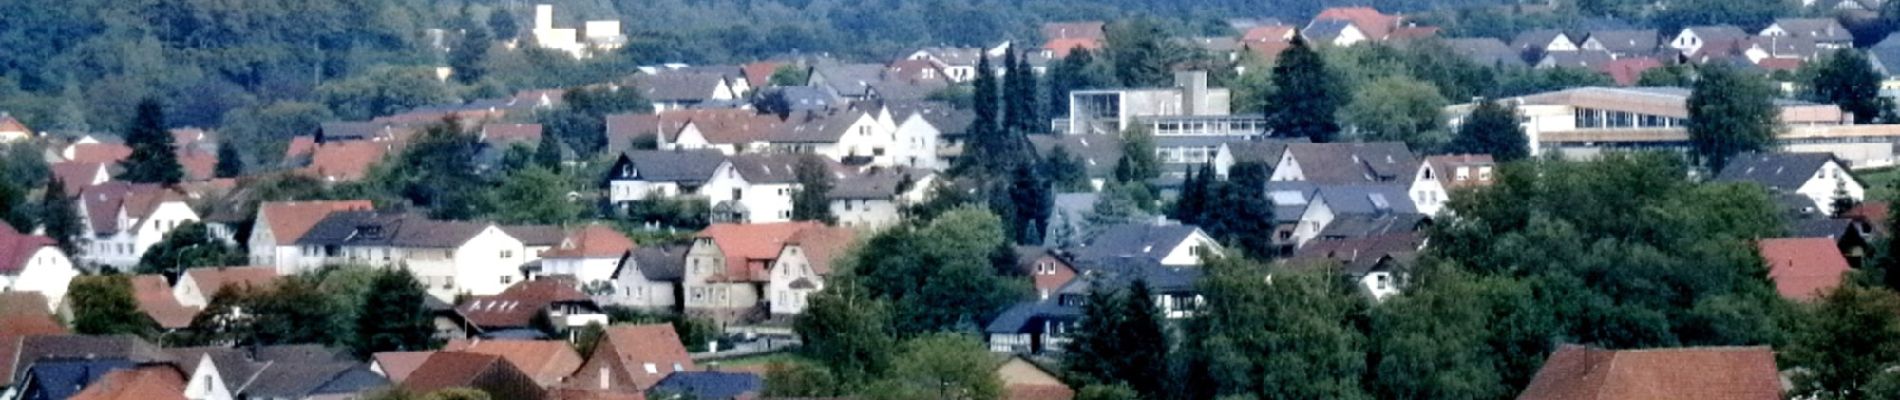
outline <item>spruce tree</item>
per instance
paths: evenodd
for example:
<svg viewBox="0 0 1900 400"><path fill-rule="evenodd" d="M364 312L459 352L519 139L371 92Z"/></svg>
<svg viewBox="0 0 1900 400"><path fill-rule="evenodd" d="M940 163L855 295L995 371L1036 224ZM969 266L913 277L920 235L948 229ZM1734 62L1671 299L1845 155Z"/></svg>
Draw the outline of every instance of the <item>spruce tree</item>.
<svg viewBox="0 0 1900 400"><path fill-rule="evenodd" d="M1507 162L1519 160L1529 157L1528 140L1519 123L1515 107L1494 100L1486 99L1479 102L1460 127L1449 147L1452 152L1471 154L1489 154L1498 162Z"/></svg>
<svg viewBox="0 0 1900 400"><path fill-rule="evenodd" d="M1114 173L1117 180L1126 183L1132 182L1146 185L1147 179L1152 179L1160 175L1160 163L1157 157L1155 140L1147 125L1136 125L1122 133L1122 154L1115 167Z"/></svg>
<svg viewBox="0 0 1900 400"><path fill-rule="evenodd" d="M958 167L959 172L975 174L979 176L993 176L1008 170L999 167L1009 161L1004 157L1007 145L1002 127L998 117L999 96L997 92L998 87L992 66L985 54L979 60L975 77L972 82L973 88L973 99L972 103L974 118L966 133L968 141Z"/></svg>
<svg viewBox="0 0 1900 400"><path fill-rule="evenodd" d="M807 155L800 158L794 168L794 173L801 187L796 190L793 200L793 219L800 221L820 221L828 224L835 222L835 216L831 213L829 195L834 185L832 175L824 160L815 155Z"/></svg>
<svg viewBox="0 0 1900 400"><path fill-rule="evenodd" d="M1002 126L1004 131L1014 133L1019 132L1019 128L1023 125L1021 119L1025 117L1019 108L1021 88L1023 75L1018 68L1018 55L1013 45L1007 47L1002 66L1006 72L1003 76L1001 99Z"/></svg>
<svg viewBox="0 0 1900 400"><path fill-rule="evenodd" d="M462 37L450 52L448 62L453 71L452 77L458 82L464 84L473 84L485 77L487 72L485 66L492 40L491 36L487 29L477 25L470 21L465 21L464 31Z"/></svg>
<svg viewBox="0 0 1900 400"><path fill-rule="evenodd" d="M354 344L357 354L365 356L378 352L391 351L413 351L430 349L434 329L429 311L425 305L426 289L405 267L388 268L379 273L372 282L356 322L357 336Z"/></svg>
<svg viewBox="0 0 1900 400"><path fill-rule="evenodd" d="M1013 82L1007 90L1008 101L1006 107L1010 130L1019 134L1040 133L1045 131L1046 122L1039 121L1037 98L1037 78L1026 54L1014 61L1009 67L1010 72L1007 78Z"/></svg>
<svg viewBox="0 0 1900 400"><path fill-rule="evenodd" d="M235 178L242 175L244 166L241 156L234 145L228 141L220 143L217 150L217 161L214 169L216 178Z"/></svg>
<svg viewBox="0 0 1900 400"><path fill-rule="evenodd" d="M561 141L553 135L547 134L543 134L536 146L534 156L534 160L535 164L552 171L559 172L562 166L563 152Z"/></svg>
<svg viewBox="0 0 1900 400"><path fill-rule="evenodd" d="M1014 217L1009 222L1016 243L1028 245L1038 245L1042 243L1043 233L1047 232L1050 213L1053 207L1053 195L1050 182L1035 168L1025 165L1017 167L1013 178L1009 197L1014 206Z"/></svg>
<svg viewBox="0 0 1900 400"><path fill-rule="evenodd" d="M55 174L49 178L40 203L38 220L46 236L55 240L56 246L70 258L78 259L83 252L85 228L73 199L65 196L65 183Z"/></svg>
<svg viewBox="0 0 1900 400"><path fill-rule="evenodd" d="M1265 112L1273 135L1281 137L1303 137L1319 143L1333 142L1340 129L1334 117L1343 102L1342 89L1320 54L1309 46L1303 38L1296 36L1292 41L1290 47L1282 53L1272 71L1272 79L1275 89L1267 102L1268 108Z"/></svg>
<svg viewBox="0 0 1900 400"><path fill-rule="evenodd" d="M176 157L174 139L165 127L165 119L162 108L156 100L146 99L138 103L135 121L123 139L132 150L131 154L119 164L122 170L118 179L136 183L176 184L183 180L183 171Z"/></svg>
<svg viewBox="0 0 1900 400"><path fill-rule="evenodd" d="M1120 380L1126 382L1145 398L1164 398L1169 397L1166 391L1170 376L1169 347L1170 340L1166 334L1160 309L1156 304L1154 294L1145 280L1137 279L1131 284L1122 302L1115 336L1120 343L1117 359L1123 364L1114 368Z"/></svg>
<svg viewBox="0 0 1900 400"><path fill-rule="evenodd" d="M1116 368L1125 364L1117 361L1123 354L1121 346L1128 343L1119 338L1124 314L1120 311L1125 307L1118 295L1111 289L1100 286L1092 286L1082 307L1082 315L1077 327L1071 333L1071 340L1062 354L1062 365L1079 380L1090 383L1115 384L1120 373ZM1080 277L1077 279L1097 279L1090 277Z"/></svg>

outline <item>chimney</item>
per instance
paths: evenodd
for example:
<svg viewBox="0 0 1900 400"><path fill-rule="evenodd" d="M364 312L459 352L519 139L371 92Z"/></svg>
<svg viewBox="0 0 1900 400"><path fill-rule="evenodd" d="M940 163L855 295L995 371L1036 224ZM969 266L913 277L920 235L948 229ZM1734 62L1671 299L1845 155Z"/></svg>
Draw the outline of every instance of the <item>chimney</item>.
<svg viewBox="0 0 1900 400"><path fill-rule="evenodd" d="M1200 115L1209 109L1207 94L1207 71L1194 70L1192 71L1180 71L1175 73L1176 87L1182 91L1183 99L1182 115Z"/></svg>

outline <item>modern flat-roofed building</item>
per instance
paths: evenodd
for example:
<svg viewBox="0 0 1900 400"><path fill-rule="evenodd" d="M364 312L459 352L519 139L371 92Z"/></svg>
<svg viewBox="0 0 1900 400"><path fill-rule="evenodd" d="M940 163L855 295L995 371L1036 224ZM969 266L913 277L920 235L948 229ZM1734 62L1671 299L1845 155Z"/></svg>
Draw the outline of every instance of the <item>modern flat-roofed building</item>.
<svg viewBox="0 0 1900 400"><path fill-rule="evenodd" d="M1691 90L1679 87L1581 87L1503 99L1516 107L1533 155L1555 152L1566 159L1590 158L1606 150L1629 149L1653 149L1682 150L1688 147L1688 100ZM1900 125L1854 125L1852 115L1833 105L1786 99L1774 99L1783 128L1779 134L1780 150L1792 152L1829 152L1857 167L1883 166L1893 164L1895 143L1900 141ZM1468 103L1446 107L1447 117L1453 127L1460 125L1477 103Z"/></svg>
<svg viewBox="0 0 1900 400"><path fill-rule="evenodd" d="M1231 93L1227 88L1208 88L1206 71L1183 71L1175 73L1175 85L1171 87L1083 90L1070 92L1070 106L1066 132L1070 134L1115 134L1141 123L1151 124L1158 136L1165 134L1200 134L1230 130L1235 126L1251 126L1264 127L1264 118L1257 116L1243 116L1239 118L1250 122L1242 124L1231 123L1230 108Z"/></svg>

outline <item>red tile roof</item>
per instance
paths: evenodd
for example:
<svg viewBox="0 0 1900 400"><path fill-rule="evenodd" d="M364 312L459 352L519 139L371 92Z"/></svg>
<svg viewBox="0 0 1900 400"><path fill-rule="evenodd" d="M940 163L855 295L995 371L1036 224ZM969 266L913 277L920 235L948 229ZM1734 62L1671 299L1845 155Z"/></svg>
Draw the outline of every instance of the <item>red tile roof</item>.
<svg viewBox="0 0 1900 400"><path fill-rule="evenodd" d="M1525 400L1618 399L1622 400L1675 399L1775 400L1781 398L1781 385L1773 351L1766 347L1720 347L1631 350L1605 350L1566 344L1550 356L1518 399Z"/></svg>
<svg viewBox="0 0 1900 400"><path fill-rule="evenodd" d="M1755 63L1762 68L1771 71L1793 71L1799 69L1805 62L1796 58L1764 58Z"/></svg>
<svg viewBox="0 0 1900 400"><path fill-rule="evenodd" d="M1637 83L1643 73L1651 69L1662 67L1661 62L1653 58L1639 57L1613 60L1598 66L1597 71L1610 75L1615 83L1620 86L1631 86Z"/></svg>
<svg viewBox="0 0 1900 400"><path fill-rule="evenodd" d="M500 356L465 352L440 351L432 354L401 383L402 387L412 391L425 393L443 389L473 386L479 377L498 365L506 365Z"/></svg>
<svg viewBox="0 0 1900 400"><path fill-rule="evenodd" d="M114 143L76 143L71 146L72 157L70 161L77 161L114 164L130 156L132 149L126 145Z"/></svg>
<svg viewBox="0 0 1900 400"><path fill-rule="evenodd" d="M595 357L605 356L616 357L625 370L616 372L624 373L642 391L653 386L675 370L674 366L678 365L680 370L687 371L696 370L693 361L686 351L678 335L670 324L647 324L643 325L618 325L607 328L603 338L606 342L598 346ZM654 364L656 372L650 374L645 371L645 364ZM612 354L600 354L611 349Z"/></svg>
<svg viewBox="0 0 1900 400"><path fill-rule="evenodd" d="M260 214L258 220L267 222L266 228L276 243L281 246L294 243L324 218L335 212L348 211L367 211L375 209L369 200L342 200L340 201L302 201L266 202L259 206Z"/></svg>
<svg viewBox="0 0 1900 400"><path fill-rule="evenodd" d="M314 152L317 146L314 136L308 135L300 135L292 138L285 152L284 159L288 160L310 155Z"/></svg>
<svg viewBox="0 0 1900 400"><path fill-rule="evenodd" d="M836 227L815 227L799 231L786 241L786 245L797 245L810 263L813 272L822 275L830 275L832 263L845 253L856 237L856 231L848 228Z"/></svg>
<svg viewBox="0 0 1900 400"><path fill-rule="evenodd" d="M45 312L45 299L35 293L19 293L39 298L37 305L30 304L22 305L8 302L6 307L0 308L0 382L15 382L14 376L23 340L26 336L43 335L63 335L68 333L66 329ZM33 310L19 310L30 306Z"/></svg>
<svg viewBox="0 0 1900 400"><path fill-rule="evenodd" d="M1828 238L1779 238L1761 240L1758 244L1762 258L1769 264L1769 276L1774 281L1777 291L1785 298L1800 301L1813 300L1838 286L1849 269L1849 265L1834 241Z"/></svg>
<svg viewBox="0 0 1900 400"><path fill-rule="evenodd" d="M381 369L384 375L393 383L401 384L431 356L435 351L411 351L409 352L380 352L372 355L373 360Z"/></svg>
<svg viewBox="0 0 1900 400"><path fill-rule="evenodd" d="M1279 42L1254 42L1245 44L1245 48L1252 53L1262 61L1270 65L1276 62L1281 53L1285 51L1291 47L1290 42Z"/></svg>
<svg viewBox="0 0 1900 400"><path fill-rule="evenodd" d="M322 144L314 150L310 164L305 170L321 179L337 181L354 181L364 178L371 166L383 159L391 149L386 142L368 141L342 141Z"/></svg>
<svg viewBox="0 0 1900 400"><path fill-rule="evenodd" d="M1093 52L1102 49L1104 46L1100 40L1088 38L1059 38L1049 40L1043 45L1043 49L1049 50L1054 58L1065 58L1076 49L1085 49Z"/></svg>
<svg viewBox="0 0 1900 400"><path fill-rule="evenodd" d="M769 85L771 76L776 73L777 69L783 64L777 62L763 61L761 62L755 62L741 65L741 69L747 80L749 85L755 88Z"/></svg>
<svg viewBox="0 0 1900 400"><path fill-rule="evenodd" d="M30 134L33 132L30 129L17 119L9 115L0 114L0 132L26 132Z"/></svg>
<svg viewBox="0 0 1900 400"><path fill-rule="evenodd" d="M254 267L218 267L194 268L186 270L184 278L189 278L198 285L200 291L208 298L228 287L249 286L255 288L262 288L271 284L279 277L274 267L260 266Z"/></svg>
<svg viewBox="0 0 1900 400"><path fill-rule="evenodd" d="M95 162L65 161L48 164L51 172L63 182L66 196L77 196L84 187L110 180L110 174L106 170L107 164ZM101 176L105 180L98 180Z"/></svg>
<svg viewBox="0 0 1900 400"><path fill-rule="evenodd" d="M1286 42L1290 41L1295 31L1295 27L1283 25L1268 25L1254 27L1249 29L1242 34L1242 41L1249 42Z"/></svg>
<svg viewBox="0 0 1900 400"><path fill-rule="evenodd" d="M162 275L138 275L131 277L132 289L140 310L164 328L171 329L187 328L200 309L181 305L173 294L170 285Z"/></svg>
<svg viewBox="0 0 1900 400"><path fill-rule="evenodd" d="M576 289L573 280L545 278L537 280L518 282L498 294L489 296L471 296L468 301L456 308L474 325L485 328L503 328L528 327L535 316L552 304L559 302L592 302L590 298Z"/></svg>
<svg viewBox="0 0 1900 400"><path fill-rule="evenodd" d="M635 243L619 231L601 224L592 224L570 232L559 245L542 253L542 258L618 258L635 247Z"/></svg>
<svg viewBox="0 0 1900 400"><path fill-rule="evenodd" d="M1890 203L1883 201L1874 201L1870 200L1861 203L1847 212L1846 216L1859 220L1872 226L1875 231L1881 234L1886 234Z"/></svg>
<svg viewBox="0 0 1900 400"><path fill-rule="evenodd" d="M55 246L56 242L49 237L23 234L4 223L0 223L0 276L17 275L24 270L30 258L42 248Z"/></svg>
<svg viewBox="0 0 1900 400"><path fill-rule="evenodd" d="M1370 38L1374 40L1383 40L1396 28L1401 17L1384 14L1375 9L1368 7L1336 7L1323 10L1312 20L1316 21L1329 20L1345 20L1350 22L1365 33Z"/></svg>
<svg viewBox="0 0 1900 400"><path fill-rule="evenodd" d="M1044 39L1054 39L1077 38L1101 40L1105 38L1105 21L1076 21L1074 22L1056 22L1044 23L1040 29Z"/></svg>
<svg viewBox="0 0 1900 400"><path fill-rule="evenodd" d="M560 383L563 379L578 370L584 361L581 357L566 341L554 340L533 341L529 340L474 340L456 339L448 342L442 351L459 351L498 356L530 376L543 387L550 387Z"/></svg>
<svg viewBox="0 0 1900 400"><path fill-rule="evenodd" d="M186 379L184 374L171 364L159 364L116 370L105 374L78 393L68 399L73 400L154 400L185 399Z"/></svg>
<svg viewBox="0 0 1900 400"><path fill-rule="evenodd" d="M712 240L726 260L726 269L721 276L715 276L714 280L759 282L769 280L766 268L778 255L786 241L803 229L824 228L820 222L782 222L761 224L714 224L699 233L698 237Z"/></svg>
<svg viewBox="0 0 1900 400"><path fill-rule="evenodd" d="M181 146L175 151L177 159L183 170L185 181L201 181L213 179L215 166L218 160L214 153L192 146Z"/></svg>

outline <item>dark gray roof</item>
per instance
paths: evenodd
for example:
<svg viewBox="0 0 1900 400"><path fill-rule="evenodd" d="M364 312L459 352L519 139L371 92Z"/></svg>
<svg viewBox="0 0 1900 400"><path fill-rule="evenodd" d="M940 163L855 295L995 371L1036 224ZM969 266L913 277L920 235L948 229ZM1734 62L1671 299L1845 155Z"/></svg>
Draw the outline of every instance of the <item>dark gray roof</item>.
<svg viewBox="0 0 1900 400"><path fill-rule="evenodd" d="M791 115L769 135L769 141L783 143L836 143L845 135L852 125L867 113L862 110L827 109L823 110L798 113Z"/></svg>
<svg viewBox="0 0 1900 400"><path fill-rule="evenodd" d="M1811 39L1821 42L1848 42L1853 40L1852 34L1840 24L1838 20L1833 18L1780 18L1775 20L1774 24L1779 26L1791 36Z"/></svg>
<svg viewBox="0 0 1900 400"><path fill-rule="evenodd" d="M955 135L963 133L973 122L975 117L973 111L959 109L947 103L931 101L887 101L883 104L888 107L893 119L900 123L914 115L919 116L944 135Z"/></svg>
<svg viewBox="0 0 1900 400"><path fill-rule="evenodd" d="M923 100L935 93L949 87L949 83L942 80L916 80L918 81L885 78L871 83L869 88L876 98L895 101L918 101Z"/></svg>
<svg viewBox="0 0 1900 400"><path fill-rule="evenodd" d="M687 246L679 245L651 245L640 247L629 252L621 261L620 268L626 268L630 265L638 269L639 273L647 279L660 281L681 279ZM621 271L617 270L613 277L619 278Z"/></svg>
<svg viewBox="0 0 1900 400"><path fill-rule="evenodd" d="M1423 242L1423 235L1411 232L1397 233L1368 237L1332 240L1318 240L1310 242L1296 251L1292 258L1288 259L1290 265L1310 264L1311 261L1330 260L1339 262L1343 268L1340 272L1356 278L1373 271L1389 258L1407 264L1415 258Z"/></svg>
<svg viewBox="0 0 1900 400"><path fill-rule="evenodd" d="M1789 224L1790 237L1809 238L1817 238L1821 237L1832 238L1838 238L1854 227L1854 220L1848 219L1824 218L1814 218L1810 219L1796 219Z"/></svg>
<svg viewBox="0 0 1900 400"><path fill-rule="evenodd" d="M1725 41L1738 40L1749 36L1748 33L1735 26L1729 25L1711 25L1709 26L1693 26L1684 28L1684 30L1692 32L1705 43L1719 43Z"/></svg>
<svg viewBox="0 0 1900 400"><path fill-rule="evenodd" d="M831 109L842 104L843 100L834 95L830 92L821 88L809 86L787 86L771 88L784 98L791 112L818 111Z"/></svg>
<svg viewBox="0 0 1900 400"><path fill-rule="evenodd" d="M1867 49L1867 54L1875 67L1885 75L1889 76L1900 75L1900 33L1893 33L1874 46Z"/></svg>
<svg viewBox="0 0 1900 400"><path fill-rule="evenodd" d="M846 173L842 179L838 179L827 197L833 199L891 199L900 194L898 186L909 176L913 186L924 176L928 176L928 172L898 168L875 168L859 173Z"/></svg>
<svg viewBox="0 0 1900 400"><path fill-rule="evenodd" d="M749 183L755 184L770 183L796 183L796 166L803 155L789 154L742 154L727 157L735 171Z"/></svg>
<svg viewBox="0 0 1900 400"><path fill-rule="evenodd" d="M854 97L863 95L871 84L881 81L885 67L880 64L844 64L832 62L822 62L814 66L812 72L812 80L841 96Z"/></svg>
<svg viewBox="0 0 1900 400"><path fill-rule="evenodd" d="M1577 68L1588 69L1600 67L1616 59L1609 51L1591 50L1582 50L1578 51L1549 52L1537 63L1536 68Z"/></svg>
<svg viewBox="0 0 1900 400"><path fill-rule="evenodd" d="M1454 38L1444 40L1445 44L1455 53L1481 66L1525 66L1521 52L1500 40L1493 38Z"/></svg>
<svg viewBox="0 0 1900 400"><path fill-rule="evenodd" d="M1409 181L1409 177L1417 171L1421 161L1401 142L1370 142L1366 143L1297 143L1288 145L1287 150L1297 162L1306 181L1324 184Z"/></svg>
<svg viewBox="0 0 1900 400"><path fill-rule="evenodd" d="M1045 156L1056 147L1061 147L1071 154L1080 157L1090 177L1104 177L1112 175L1114 167L1122 154L1122 144L1118 137L1110 135L1028 135L1029 140L1040 156Z"/></svg>
<svg viewBox="0 0 1900 400"><path fill-rule="evenodd" d="M345 140L366 140L386 136L389 125L381 122L328 122L319 124L319 129L315 139L320 142L327 142Z"/></svg>
<svg viewBox="0 0 1900 400"><path fill-rule="evenodd" d="M1388 213L1386 214L1343 214L1338 216L1322 229L1318 237L1325 239L1339 239L1360 238L1397 233L1414 232L1429 219L1426 215L1415 213Z"/></svg>
<svg viewBox="0 0 1900 400"><path fill-rule="evenodd" d="M296 243L302 245L351 246L380 246L426 248L455 248L468 241L491 225L487 223L432 220L420 215L400 213L384 213L372 211L332 213L320 221Z"/></svg>
<svg viewBox="0 0 1900 400"><path fill-rule="evenodd" d="M1793 192L1817 174L1823 166L1834 159L1832 155L1827 153L1750 153L1734 157L1717 177L1716 181L1733 182L1748 182L1757 183L1775 192Z"/></svg>
<svg viewBox="0 0 1900 400"><path fill-rule="evenodd" d="M170 361L171 357L150 343L132 335L89 336L83 335L46 335L24 337L19 348L15 374L16 379L23 378L22 372L40 360L66 359L101 359L114 358L139 362Z"/></svg>
<svg viewBox="0 0 1900 400"><path fill-rule="evenodd" d="M1654 51L1660 44L1660 35L1655 29L1634 29L1632 30L1604 30L1590 32L1586 41L1594 40L1602 45L1606 51L1617 54L1639 54Z"/></svg>
<svg viewBox="0 0 1900 400"><path fill-rule="evenodd" d="M1323 199L1334 214L1390 214L1407 213L1416 214L1417 210L1408 193L1409 186L1402 184L1349 184L1347 185L1318 185L1317 190L1318 196Z"/></svg>
<svg viewBox="0 0 1900 400"><path fill-rule="evenodd" d="M335 362L307 363L275 362L242 390L245 398L304 398L316 395L330 394L359 393L388 386L389 382L359 362Z"/></svg>
<svg viewBox="0 0 1900 400"><path fill-rule="evenodd" d="M1225 145L1236 163L1264 163L1270 166L1276 164L1283 155L1289 143L1310 143L1304 138L1296 139L1278 139L1231 143Z"/></svg>
<svg viewBox="0 0 1900 400"><path fill-rule="evenodd" d="M1083 247L1072 249L1077 262L1086 264L1103 262L1107 260L1123 258L1138 258L1156 260L1166 257L1168 252L1184 242L1199 229L1195 226L1175 224L1169 225L1159 225L1145 222L1125 224L1108 227L1092 238Z"/></svg>
<svg viewBox="0 0 1900 400"><path fill-rule="evenodd" d="M666 71L655 74L644 74L633 77L634 85L649 101L670 102L698 102L711 100L720 84L726 79L725 75L712 73L671 71Z"/></svg>
<svg viewBox="0 0 1900 400"><path fill-rule="evenodd" d="M499 227L508 235L522 242L527 246L553 246L562 242L566 237L566 233L560 226L552 225L508 225Z"/></svg>
<svg viewBox="0 0 1900 400"><path fill-rule="evenodd" d="M177 362L180 369L187 372L195 371L205 356L209 356L216 368L225 386L233 390L240 389L256 375L266 369L267 363L252 360L245 350L225 347L191 347L189 348L173 348L164 350Z"/></svg>
<svg viewBox="0 0 1900 400"><path fill-rule="evenodd" d="M655 397L667 394L691 396L689 398L708 400L721 400L734 399L746 394L757 395L762 394L764 383L762 377L754 373L707 371L682 371L671 373L652 387L648 392Z"/></svg>
<svg viewBox="0 0 1900 400"><path fill-rule="evenodd" d="M613 180L637 180L653 182L667 182L700 183L710 180L721 165L726 164L726 157L716 149L674 151L644 150L624 152L609 173L614 175ZM621 174L625 166L631 166L631 176Z"/></svg>

